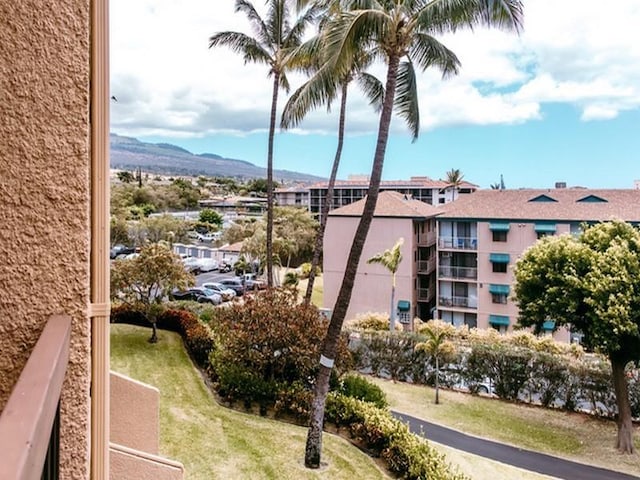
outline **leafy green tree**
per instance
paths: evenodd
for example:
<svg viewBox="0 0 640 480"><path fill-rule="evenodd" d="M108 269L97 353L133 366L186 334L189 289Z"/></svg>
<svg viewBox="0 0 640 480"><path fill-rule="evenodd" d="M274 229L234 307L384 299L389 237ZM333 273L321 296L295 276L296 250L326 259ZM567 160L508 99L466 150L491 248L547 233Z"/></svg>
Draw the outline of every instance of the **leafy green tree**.
<svg viewBox="0 0 640 480"><path fill-rule="evenodd" d="M137 257L130 259L117 260L112 263L110 283L111 283L111 301L118 301L129 305L140 310L152 325L152 335L149 341L153 343L157 342L156 320L161 310L160 304L163 298L176 288L182 289L194 284L194 277L186 271L179 257L173 253L166 243L154 243L143 247Z"/></svg>
<svg viewBox="0 0 640 480"><path fill-rule="evenodd" d="M340 96L340 106L337 144L324 202L321 209L319 228L316 237L312 260L312 266L304 299L308 305L311 301L317 268L320 262L328 214L332 206L334 188L343 148L348 87L355 80L376 111L380 110L384 93L384 88L379 80L365 71L373 61L373 57L364 49L352 58L353 63L345 74L332 71L330 63L322 60L323 31L322 33L307 43L301 62L315 74L291 96L284 108L281 125L284 129L295 126L313 109L325 105L329 107L336 98ZM330 11L335 18L340 12L335 4Z"/></svg>
<svg viewBox="0 0 640 480"><path fill-rule="evenodd" d="M453 357L455 353L455 346L449 339L455 332L455 327L440 321L435 321L431 320L421 329L421 333L425 334L427 338L425 342L422 342L416 345L415 349L419 351L423 351L433 358L435 365L435 404L439 404L439 383L440 361Z"/></svg>
<svg viewBox="0 0 640 480"><path fill-rule="evenodd" d="M137 222L133 222L131 229L136 245L143 245L147 243L156 243L162 241L170 243L186 241L187 233L191 227L190 223L180 218L166 214L158 216L151 216L144 218Z"/></svg>
<svg viewBox="0 0 640 480"><path fill-rule="evenodd" d="M312 468L320 467L323 417L331 370L335 357L336 346L349 304L358 265L377 201L393 108L407 122L415 139L418 135L420 126L417 93L417 81L414 66L424 69L435 66L446 75L456 74L459 62L455 54L436 39L435 35L456 31L461 28L482 25L494 26L516 31L520 26L522 18L522 4L520 0L493 0L479 2L475 0L437 0L427 1L401 0L393 1L348 0L339 3L348 8L328 26L325 44L326 58L337 73L346 73L353 63L353 58L365 47L384 62L388 69L368 193L345 268L345 272L335 305L327 335L321 349L320 369L317 380L305 453L305 466Z"/></svg>
<svg viewBox="0 0 640 480"><path fill-rule="evenodd" d="M124 218L117 216L112 216L110 222L110 242L111 246L118 244L130 245L131 241L129 234L129 228L127 222Z"/></svg>
<svg viewBox="0 0 640 480"><path fill-rule="evenodd" d="M578 238L568 235L557 237L546 237L527 250L516 265L515 274L516 282L515 291L520 311L520 325L533 326L536 332L541 331L544 322L552 318L557 326L568 325L584 334L583 343L588 348L606 354L611 362L612 377L618 410L618 432L616 446L623 453L634 453L632 418L625 368L629 362L640 360L640 232L629 224L619 221L597 224L587 229Z"/></svg>
<svg viewBox="0 0 640 480"><path fill-rule="evenodd" d="M201 210L199 214L199 222L209 224L219 228L223 225L223 218L219 213L212 209L204 208L206 209Z"/></svg>
<svg viewBox="0 0 640 480"><path fill-rule="evenodd" d="M254 219L236 219L232 225L223 232L223 240L227 243L232 244L240 242L254 235L259 222Z"/></svg>
<svg viewBox="0 0 640 480"><path fill-rule="evenodd" d="M404 242L404 238L400 238L391 249L386 250L373 256L367 260L367 264L379 264L386 268L391 274L392 282L390 312L390 331L395 331L395 298L396 278L396 274L403 258L402 255L401 248Z"/></svg>
<svg viewBox="0 0 640 480"><path fill-rule="evenodd" d="M295 51L301 44L307 27L314 22L319 10L313 6L303 11L300 16L291 21L291 0L268 0L266 18L262 19L250 1L244 0L236 0L235 10L246 15L254 31L254 37L238 32L218 32L209 38L209 47L226 46L243 56L245 62L253 62L266 65L269 69L268 75L273 78L273 85L268 143L267 168L267 218L266 241L268 286L273 287L273 208L274 204L273 185L273 151L278 95L280 88L289 91L287 72L295 63Z"/></svg>

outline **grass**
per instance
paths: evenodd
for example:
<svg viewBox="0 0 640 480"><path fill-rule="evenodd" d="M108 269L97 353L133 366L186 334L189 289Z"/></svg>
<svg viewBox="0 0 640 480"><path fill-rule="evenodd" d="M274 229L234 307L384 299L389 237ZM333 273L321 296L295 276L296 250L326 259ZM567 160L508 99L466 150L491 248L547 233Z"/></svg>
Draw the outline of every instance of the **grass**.
<svg viewBox="0 0 640 480"><path fill-rule="evenodd" d="M475 396L463 393L445 390L440 391L441 405L434 405L434 392L433 388L389 381L371 377L370 379L385 391L392 409L459 430L466 433L507 443L518 447L542 452L580 462L636 475L640 475L640 454L620 455L614 447L617 431L615 423L581 414L558 411ZM635 445L640 448L640 432L636 426Z"/></svg>
<svg viewBox="0 0 640 480"><path fill-rule="evenodd" d="M312 296L312 302L316 307L321 308L323 307L323 279L322 275L315 276L314 285ZM303 279L299 281L298 287L300 298L304 298L306 291L308 283L308 279Z"/></svg>
<svg viewBox="0 0 640 480"><path fill-rule="evenodd" d="M284 479L385 479L389 478L372 459L339 437L325 434L323 444L323 461L328 465L316 471L307 470L302 463L307 429L231 410L218 405L186 354L179 336L171 332L159 331L159 342L153 345L148 343L149 329L125 325L111 325L111 369L160 389L160 451L163 456L182 462L185 466L187 480Z"/></svg>

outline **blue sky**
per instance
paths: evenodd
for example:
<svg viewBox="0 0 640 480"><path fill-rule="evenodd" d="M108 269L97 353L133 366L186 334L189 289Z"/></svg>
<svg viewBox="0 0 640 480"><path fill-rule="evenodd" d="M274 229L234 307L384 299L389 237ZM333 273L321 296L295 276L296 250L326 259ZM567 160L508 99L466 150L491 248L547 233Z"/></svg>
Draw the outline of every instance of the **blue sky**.
<svg viewBox="0 0 640 480"><path fill-rule="evenodd" d="M449 168L461 168L467 180L485 187L499 180L501 173L508 188L552 187L556 181L593 188L631 188L640 173L640 44L636 29L640 22L640 1L617 0L615 12L603 10L600 3L590 0L531 0L525 3L525 32L519 37L496 31L465 32L440 39L463 61L460 76L443 82L435 72L426 72L419 77L421 136L415 144L400 121L394 121L383 172L384 179L406 179L413 175L441 178ZM211 152L265 166L270 86L264 66L244 66L241 59L224 49L207 50L207 36L222 30L250 31L242 15L233 14L233 0L179 2L175 0L112 0L111 90L119 101L112 104L112 131L146 141L175 143L196 153ZM274 167L327 176L334 156L336 112L316 111L294 131L276 135ZM369 174L374 147L377 118L354 89L348 111L347 136L339 177L345 178L350 174ZM381 79L385 70L377 66L373 71ZM292 77L293 89L304 79Z"/></svg>

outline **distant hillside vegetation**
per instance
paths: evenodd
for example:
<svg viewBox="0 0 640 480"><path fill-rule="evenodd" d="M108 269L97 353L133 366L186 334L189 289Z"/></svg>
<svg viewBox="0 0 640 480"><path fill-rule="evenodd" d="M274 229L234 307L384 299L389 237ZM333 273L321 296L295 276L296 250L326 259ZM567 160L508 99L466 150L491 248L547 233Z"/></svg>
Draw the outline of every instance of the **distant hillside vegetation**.
<svg viewBox="0 0 640 480"><path fill-rule="evenodd" d="M199 175L236 177L245 179L266 177L266 169L243 160L231 159L224 158L217 154L207 153L196 155L183 148L171 144L161 143L155 144L143 142L133 138L110 134L110 146L111 150L110 161L111 168L118 169L133 170L139 167L144 171L170 175L186 175L195 176ZM278 181L282 180L304 182L316 182L325 180L321 177L285 170L274 170L274 179Z"/></svg>

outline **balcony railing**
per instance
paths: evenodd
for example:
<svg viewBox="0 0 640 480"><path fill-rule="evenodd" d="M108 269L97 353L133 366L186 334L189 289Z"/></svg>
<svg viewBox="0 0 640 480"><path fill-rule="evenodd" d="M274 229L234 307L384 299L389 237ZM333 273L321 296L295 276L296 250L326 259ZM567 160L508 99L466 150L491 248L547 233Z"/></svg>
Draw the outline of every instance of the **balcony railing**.
<svg viewBox="0 0 640 480"><path fill-rule="evenodd" d="M440 237L438 241L439 248L451 249L470 250L477 250L477 237Z"/></svg>
<svg viewBox="0 0 640 480"><path fill-rule="evenodd" d="M444 277L460 279L477 279L477 268L475 267L444 266L440 264L439 269L439 276Z"/></svg>
<svg viewBox="0 0 640 480"><path fill-rule="evenodd" d="M435 259L431 259L429 260L418 260L417 264L417 268L418 272L423 273L429 273L435 270Z"/></svg>
<svg viewBox="0 0 640 480"><path fill-rule="evenodd" d="M417 291L417 300L420 301L430 301L434 296L434 289L426 288L418 288Z"/></svg>
<svg viewBox="0 0 640 480"><path fill-rule="evenodd" d="M434 245L436 242L436 232L434 231L430 231L432 232L420 233L418 234L417 243L420 246L427 246Z"/></svg>
<svg viewBox="0 0 640 480"><path fill-rule="evenodd" d="M62 387L68 363L71 326L71 318L67 316L54 316L49 319L22 372L0 417L0 450L2 457L0 464L0 479L28 479L57 480L59 476L59 405Z"/></svg>
<svg viewBox="0 0 640 480"><path fill-rule="evenodd" d="M470 297L454 296L439 296L439 306L448 307L476 308L477 308L477 298Z"/></svg>

